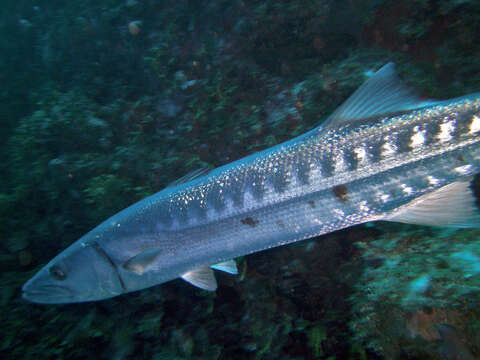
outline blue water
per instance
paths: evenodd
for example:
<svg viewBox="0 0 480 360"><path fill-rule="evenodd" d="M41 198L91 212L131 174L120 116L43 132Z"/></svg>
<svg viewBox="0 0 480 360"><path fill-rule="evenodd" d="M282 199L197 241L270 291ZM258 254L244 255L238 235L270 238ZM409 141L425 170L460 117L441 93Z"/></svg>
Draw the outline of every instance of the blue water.
<svg viewBox="0 0 480 360"><path fill-rule="evenodd" d="M53 306L31 304L21 299L21 285L65 247L106 218L196 168L218 166L299 135L318 125L373 72L390 60L397 63L401 76L424 97L447 98L480 91L479 1L288 1L228 0L169 1L153 0L100 1L4 0L0 14L0 144L1 150L0 215L0 301L1 307L0 356L4 359L421 359L479 358L480 246L477 230L451 230L394 224L359 226L298 244L265 251L238 260L239 276L216 273L219 289L210 294L179 280L102 302Z"/></svg>

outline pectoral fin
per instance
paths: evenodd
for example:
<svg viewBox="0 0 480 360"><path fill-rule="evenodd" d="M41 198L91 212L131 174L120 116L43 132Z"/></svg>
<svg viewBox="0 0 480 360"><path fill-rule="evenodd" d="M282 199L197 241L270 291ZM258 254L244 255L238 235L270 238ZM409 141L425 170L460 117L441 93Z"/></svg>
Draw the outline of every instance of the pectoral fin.
<svg viewBox="0 0 480 360"><path fill-rule="evenodd" d="M470 186L470 181L459 181L444 186L430 193L421 196L396 210L384 220L414 224L436 226L443 226L463 228L474 227L480 227L480 216L475 204L475 198Z"/></svg>
<svg viewBox="0 0 480 360"><path fill-rule="evenodd" d="M140 253L134 256L125 262L122 266L124 269L135 273L141 275L153 267L161 252L161 250L157 248L151 248Z"/></svg>
<svg viewBox="0 0 480 360"><path fill-rule="evenodd" d="M217 283L213 271L210 267L202 267L190 271L182 275L181 278L195 286L208 291L215 291L217 288Z"/></svg>

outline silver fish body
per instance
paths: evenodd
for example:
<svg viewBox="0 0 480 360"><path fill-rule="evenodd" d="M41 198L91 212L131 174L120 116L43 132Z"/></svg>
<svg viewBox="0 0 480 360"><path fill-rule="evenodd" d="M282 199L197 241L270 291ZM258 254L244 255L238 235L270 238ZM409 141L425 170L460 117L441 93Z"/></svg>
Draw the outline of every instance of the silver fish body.
<svg viewBox="0 0 480 360"><path fill-rule="evenodd" d="M217 287L210 267L235 273L231 259L255 252L309 238L368 221L385 220L424 224L464 227L476 225L478 221L469 182L480 167L480 93L446 101L424 102L417 99L399 83L391 63L380 70L369 80L321 126L297 138L214 170L205 175L163 190L127 208L99 225L57 256L24 285L24 298L35 302L56 303L98 300L149 287L180 277L209 291Z"/></svg>

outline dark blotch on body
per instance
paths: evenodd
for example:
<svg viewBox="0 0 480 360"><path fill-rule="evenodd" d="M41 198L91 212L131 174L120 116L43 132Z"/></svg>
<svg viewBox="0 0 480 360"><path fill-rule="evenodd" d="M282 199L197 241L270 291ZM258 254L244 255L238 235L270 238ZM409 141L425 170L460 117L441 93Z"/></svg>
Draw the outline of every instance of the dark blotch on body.
<svg viewBox="0 0 480 360"><path fill-rule="evenodd" d="M334 194L339 200L343 202L347 202L349 200L348 197L348 190L346 186L342 184L343 185L338 185L334 187L333 188L332 190Z"/></svg>
<svg viewBox="0 0 480 360"><path fill-rule="evenodd" d="M316 208L316 205L314 201L313 200L309 200L311 201L308 201L308 203L312 208Z"/></svg>
<svg viewBox="0 0 480 360"><path fill-rule="evenodd" d="M241 220L242 224L248 225L254 227L258 224L259 224L259 221L255 220L250 217L248 217L246 218Z"/></svg>

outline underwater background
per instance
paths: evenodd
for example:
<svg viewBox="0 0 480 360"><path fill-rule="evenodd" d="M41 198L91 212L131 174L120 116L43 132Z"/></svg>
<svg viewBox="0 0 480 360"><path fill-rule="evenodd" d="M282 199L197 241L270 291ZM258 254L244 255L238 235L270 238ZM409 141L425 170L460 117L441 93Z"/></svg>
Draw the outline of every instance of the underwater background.
<svg viewBox="0 0 480 360"><path fill-rule="evenodd" d="M367 224L238 259L239 276L218 274L219 289L211 294L179 280L105 301L64 305L36 305L21 299L21 285L50 259L97 224L127 206L159 190L177 178L199 167L215 167L292 138L318 125L379 67L390 61L396 62L402 78L425 97L444 99L480 91L480 1L469 0L408 1L306 0L75 0L3 0L0 12L0 212L0 358L5 359L449 359L480 359L480 232L386 223Z"/></svg>

